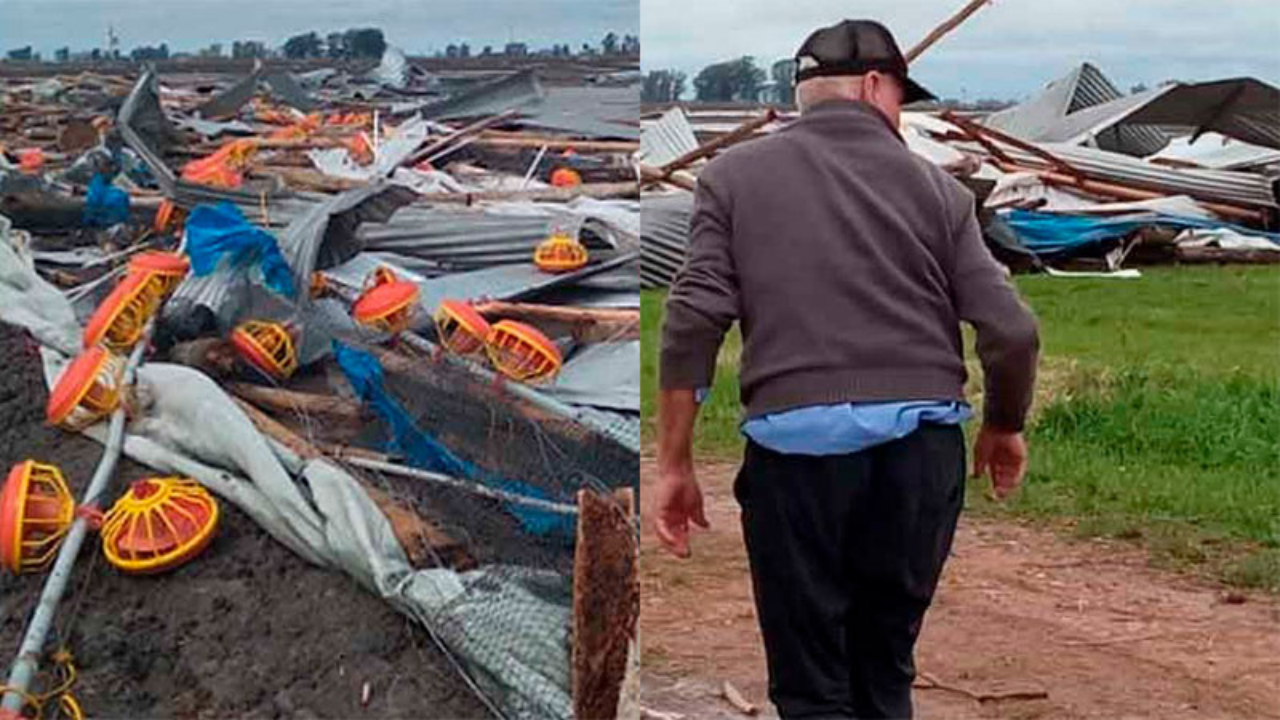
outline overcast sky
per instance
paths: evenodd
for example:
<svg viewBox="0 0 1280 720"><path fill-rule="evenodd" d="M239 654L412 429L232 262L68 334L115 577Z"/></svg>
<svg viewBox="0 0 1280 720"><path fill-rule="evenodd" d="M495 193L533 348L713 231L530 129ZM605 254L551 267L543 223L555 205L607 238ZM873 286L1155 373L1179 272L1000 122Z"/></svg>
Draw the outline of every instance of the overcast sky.
<svg viewBox="0 0 1280 720"><path fill-rule="evenodd" d="M275 47L292 35L313 30L322 33L359 26L380 26L389 42L412 53L432 53L455 41L467 41L477 53L485 44L499 47L512 38L540 47L566 42L576 48L586 41L596 45L610 29L620 35L638 33L639 0L0 0L0 47L6 50L31 44L47 58L60 46L84 49L103 46L108 25L114 26L124 52L138 45L167 42L172 51L190 51L221 41L227 50L234 39L263 40Z"/></svg>
<svg viewBox="0 0 1280 720"><path fill-rule="evenodd" d="M987 98L1023 98L1084 60L1098 65L1124 93L1139 81L1150 86L1164 79L1203 80L1249 75L1280 85L1280 4L1272 0L995 0L920 57L912 74L940 97ZM847 18L863 17L879 20L891 28L904 52L931 29L963 5L965 0L641 0L642 63L645 69L677 68L686 72L691 82L699 69L712 62L747 55L755 56L762 66L791 55L811 30Z"/></svg>

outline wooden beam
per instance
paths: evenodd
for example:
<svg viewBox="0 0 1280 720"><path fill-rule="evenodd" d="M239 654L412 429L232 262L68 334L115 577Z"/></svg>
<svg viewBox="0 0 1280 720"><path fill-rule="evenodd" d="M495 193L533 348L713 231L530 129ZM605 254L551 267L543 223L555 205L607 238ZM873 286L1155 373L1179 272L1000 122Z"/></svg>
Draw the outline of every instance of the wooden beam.
<svg viewBox="0 0 1280 720"><path fill-rule="evenodd" d="M240 398L256 405L280 413L300 413L330 417L345 420L359 420L368 417L360 403L353 400L321 394L301 392L240 382L232 382L223 386Z"/></svg>

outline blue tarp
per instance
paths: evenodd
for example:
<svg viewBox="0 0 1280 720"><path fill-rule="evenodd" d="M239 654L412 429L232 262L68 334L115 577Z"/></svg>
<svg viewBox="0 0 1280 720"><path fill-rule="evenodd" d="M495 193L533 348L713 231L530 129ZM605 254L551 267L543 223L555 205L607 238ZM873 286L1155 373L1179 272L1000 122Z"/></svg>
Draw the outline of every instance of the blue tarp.
<svg viewBox="0 0 1280 720"><path fill-rule="evenodd" d="M233 267L259 264L268 287L276 293L293 298L296 292L291 269L284 258L274 237L264 230L249 223L236 206L226 201L213 205L196 205L185 222L187 243L186 251L190 258L193 272L196 276L203 276L213 272L225 254Z"/></svg>
<svg viewBox="0 0 1280 720"><path fill-rule="evenodd" d="M540 488L520 481L503 478L459 457L433 437L418 428L409 414L385 389L381 364L373 355L335 340L333 344L334 357L353 388L390 428L392 435L388 449L402 453L411 465L421 469L470 480L489 487L541 500L557 500ZM566 539L572 539L576 531L573 516L533 508L516 503L504 503L506 510L515 516L526 531L540 536L554 534Z"/></svg>
<svg viewBox="0 0 1280 720"><path fill-rule="evenodd" d="M110 185L107 178L101 174L95 174L89 184L85 200L82 219L85 224L92 227L108 227L128 221L130 214L130 196L124 190Z"/></svg>
<svg viewBox="0 0 1280 720"><path fill-rule="evenodd" d="M1264 237L1280 245L1280 234L1264 232L1216 220L1152 213L1142 213L1117 216L1092 216L1059 214L1018 209L1003 216L1023 244L1030 250L1040 256L1078 254L1110 240L1120 239L1140 228L1152 226L1169 227L1177 230L1192 229L1214 229L1227 228L1243 234Z"/></svg>

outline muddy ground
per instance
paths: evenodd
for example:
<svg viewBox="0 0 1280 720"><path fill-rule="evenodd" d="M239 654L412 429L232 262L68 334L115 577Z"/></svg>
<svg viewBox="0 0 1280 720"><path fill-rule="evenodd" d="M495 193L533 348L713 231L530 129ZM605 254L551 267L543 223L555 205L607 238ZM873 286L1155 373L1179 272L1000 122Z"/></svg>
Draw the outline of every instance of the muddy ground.
<svg viewBox="0 0 1280 720"><path fill-rule="evenodd" d="M81 676L73 691L92 717L335 717L487 717L487 713L425 632L343 575L309 565L271 538L234 507L221 502L223 516L217 537L202 555L175 572L153 577L125 577L105 562L95 541L86 542L57 618L55 640L68 644ZM34 344L16 329L0 324L0 470L29 457L58 464L78 497L102 452L98 443L44 425L45 392ZM6 673L40 589L43 576L5 576L0 577L0 653ZM114 498L128 482L149 475L147 468L122 459L109 496ZM367 683L368 704L360 702Z"/></svg>
<svg viewBox="0 0 1280 720"><path fill-rule="evenodd" d="M1047 529L965 516L917 650L919 673L946 687L916 688L916 715L926 718L1168 718L1280 718L1280 602L1272 595L1230 592L1196 579L1150 568L1141 549L1115 542L1068 542ZM645 707L691 718L742 716L717 696L726 680L769 714L763 653L758 634L732 482L735 465L705 462L698 467L712 529L694 536L694 558L682 562L660 551L647 525L642 544L641 630ZM642 462L642 487L653 481L652 461Z"/></svg>

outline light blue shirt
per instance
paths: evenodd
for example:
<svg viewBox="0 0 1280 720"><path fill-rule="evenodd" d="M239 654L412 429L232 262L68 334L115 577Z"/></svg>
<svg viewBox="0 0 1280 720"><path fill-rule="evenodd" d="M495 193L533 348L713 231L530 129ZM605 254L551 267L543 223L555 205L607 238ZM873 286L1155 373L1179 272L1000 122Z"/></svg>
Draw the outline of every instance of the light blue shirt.
<svg viewBox="0 0 1280 720"><path fill-rule="evenodd" d="M856 452L909 435L923 423L948 424L962 424L973 415L968 403L957 401L926 401L851 403L807 406L748 419L741 426L741 432L758 444L779 453L822 456Z"/></svg>

